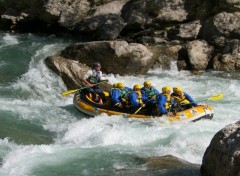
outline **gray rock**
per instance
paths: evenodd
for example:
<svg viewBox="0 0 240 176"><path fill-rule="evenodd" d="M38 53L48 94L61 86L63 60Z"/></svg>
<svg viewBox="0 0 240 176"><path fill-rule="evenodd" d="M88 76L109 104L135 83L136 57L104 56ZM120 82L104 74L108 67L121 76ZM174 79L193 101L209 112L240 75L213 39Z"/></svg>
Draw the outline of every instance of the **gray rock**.
<svg viewBox="0 0 240 176"><path fill-rule="evenodd" d="M153 53L148 50L144 45L135 43L128 43L125 41L96 41L98 42L93 42L79 43L72 45L68 47L61 52L61 56L69 59L78 61L81 63L85 63L91 67L92 63L97 61L102 63L102 69L108 73L111 73L125 75L130 74L128 75L142 74L146 73L153 64L153 58L152 60Z"/></svg>
<svg viewBox="0 0 240 176"><path fill-rule="evenodd" d="M186 48L187 51L190 64L193 70L205 70L207 67L209 62L212 55L213 48L209 46L207 42L203 40L202 41L198 40L196 40L187 43Z"/></svg>
<svg viewBox="0 0 240 176"><path fill-rule="evenodd" d="M239 176L240 174L240 121L239 121L234 124L231 124L227 126L221 130L216 134L214 136L204 155L202 164L201 169L201 175L204 176Z"/></svg>
<svg viewBox="0 0 240 176"><path fill-rule="evenodd" d="M231 39L233 33L239 30L240 30L240 21L239 23L240 16L240 12L236 12L232 13L222 12L207 20L206 21L203 26L203 30L201 35L203 38L203 39L216 46L220 47L224 47L226 44L228 38Z"/></svg>

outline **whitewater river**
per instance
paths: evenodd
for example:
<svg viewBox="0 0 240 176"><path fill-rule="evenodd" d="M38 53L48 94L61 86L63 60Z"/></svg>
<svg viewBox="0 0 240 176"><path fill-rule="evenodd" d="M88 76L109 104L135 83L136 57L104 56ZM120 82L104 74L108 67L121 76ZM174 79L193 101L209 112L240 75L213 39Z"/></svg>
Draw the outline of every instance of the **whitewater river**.
<svg viewBox="0 0 240 176"><path fill-rule="evenodd" d="M0 32L0 176L47 176L51 175L68 176L119 175L139 175L139 170L147 170L146 166L138 163L135 159L157 156L172 155L192 163L200 165L205 151L215 133L228 124L236 122L239 118L240 106L240 88L239 73L209 72L199 75L192 75L188 72L178 72L174 63L170 71L152 70L147 75L138 77L130 76L123 77L116 75L108 75L111 84L122 79L129 88L135 83L142 83L146 80L151 80L153 85L159 90L165 85L174 86L179 85L197 101L208 104L214 107L215 112L213 120L203 120L193 123L176 124L162 126L157 119L143 120L127 119L122 116L113 116L101 115L94 118L90 118L76 110L72 104L73 96L61 97L60 92L67 90L60 77L47 68L43 61L46 57L55 54L75 41L67 38L58 38L54 36L38 36L31 34L18 35ZM169 172L168 170L158 170L159 175L195 175L199 175L199 171L194 170ZM219 93L224 93L224 99L217 101L200 101ZM155 175L150 170L147 175Z"/></svg>

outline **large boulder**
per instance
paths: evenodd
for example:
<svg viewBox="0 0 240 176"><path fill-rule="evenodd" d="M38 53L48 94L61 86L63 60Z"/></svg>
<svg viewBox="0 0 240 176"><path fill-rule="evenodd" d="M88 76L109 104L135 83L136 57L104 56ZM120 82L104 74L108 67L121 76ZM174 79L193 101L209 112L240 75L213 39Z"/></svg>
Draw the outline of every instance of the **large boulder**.
<svg viewBox="0 0 240 176"><path fill-rule="evenodd" d="M122 13L122 18L128 23L127 28L133 30L140 30L144 28L151 27L155 28L156 29L161 29L165 26L173 25L174 24L178 24L182 22L194 20L197 13L197 11L196 7L202 6L201 5L198 1L178 0L156 0L152 1L148 0L141 0L135 1L133 0L128 2L123 6Z"/></svg>
<svg viewBox="0 0 240 176"><path fill-rule="evenodd" d="M220 48L224 47L229 39L240 39L240 32L239 34L240 29L240 25L239 21L240 17L240 12L229 13L227 12L222 12L210 18L204 22L202 33L201 35L203 39L216 46Z"/></svg>
<svg viewBox="0 0 240 176"><path fill-rule="evenodd" d="M240 174L240 121L239 121L234 124L231 124L227 126L221 130L216 134L214 136L204 155L202 164L201 169L201 175L204 176L239 176Z"/></svg>
<svg viewBox="0 0 240 176"><path fill-rule="evenodd" d="M200 20L199 20L191 22L182 24L180 24L175 26L171 29L168 32L168 38L174 40L193 40L197 39L200 31L201 25Z"/></svg>
<svg viewBox="0 0 240 176"><path fill-rule="evenodd" d="M86 64L82 64L72 60L66 59L60 56L54 55L56 56L51 56L46 58L45 61L46 65L62 78L64 82L68 89L77 89L82 87L85 86L81 80L85 75L90 68ZM109 90L113 87L111 85L106 82L101 83L101 85L104 91L111 91Z"/></svg>
<svg viewBox="0 0 240 176"><path fill-rule="evenodd" d="M186 69L196 70L197 71L206 70L208 66L213 53L213 47L210 46L206 41L202 40L195 40L193 41L187 42L186 46L179 50L179 56L177 65L179 70Z"/></svg>
<svg viewBox="0 0 240 176"><path fill-rule="evenodd" d="M240 45L240 40L235 39L233 40L228 41L222 52L222 54L217 54L214 58L213 63L213 67L215 70L228 71L232 70L236 70L240 68L240 49L239 51Z"/></svg>
<svg viewBox="0 0 240 176"><path fill-rule="evenodd" d="M82 20L78 23L75 25L74 30L77 33L88 35L91 40L113 40L117 38L122 30L125 26L126 24L120 16L115 14L105 14L107 15L103 15L93 16L89 17Z"/></svg>
<svg viewBox="0 0 240 176"><path fill-rule="evenodd" d="M97 41L93 42L79 43L66 47L61 53L61 56L68 59L73 60L79 61L80 63L84 63L91 67L93 63L97 61L102 63L102 68L105 72L110 73L125 75L130 74L128 75L133 75L142 74L146 73L153 64L153 58L152 60L153 53L148 50L144 45L135 43L128 43L125 41Z"/></svg>
<svg viewBox="0 0 240 176"><path fill-rule="evenodd" d="M0 28L7 28L18 31L33 31L37 30L43 32L50 31L56 33L63 31L71 33L73 29L76 24L85 18L93 13L95 7L106 4L114 0L94 0L60 0L28 0L30 1L22 0L0 0L0 16L1 14L0 23Z"/></svg>

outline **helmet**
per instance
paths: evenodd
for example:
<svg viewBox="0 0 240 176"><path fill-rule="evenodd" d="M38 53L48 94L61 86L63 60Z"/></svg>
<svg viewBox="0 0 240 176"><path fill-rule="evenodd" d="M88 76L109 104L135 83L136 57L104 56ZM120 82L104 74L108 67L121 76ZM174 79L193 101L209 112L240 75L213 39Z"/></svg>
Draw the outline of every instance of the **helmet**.
<svg viewBox="0 0 240 176"><path fill-rule="evenodd" d="M121 82L119 82L118 84L117 82L117 87L120 88L124 88L125 86L125 84Z"/></svg>
<svg viewBox="0 0 240 176"><path fill-rule="evenodd" d="M149 81L145 81L144 84L144 86L150 86L151 84L151 82Z"/></svg>
<svg viewBox="0 0 240 176"><path fill-rule="evenodd" d="M171 87L169 86L165 86L163 87L162 88L162 92L165 93L169 93L167 92L171 91Z"/></svg>
<svg viewBox="0 0 240 176"><path fill-rule="evenodd" d="M182 92L182 88L178 86L174 86L176 87L173 87L173 91L174 93L181 92Z"/></svg>
<svg viewBox="0 0 240 176"><path fill-rule="evenodd" d="M141 89L143 87L139 84L135 84L133 87L133 89Z"/></svg>
<svg viewBox="0 0 240 176"><path fill-rule="evenodd" d="M113 86L113 88L117 88L117 84L119 83L114 83Z"/></svg>
<svg viewBox="0 0 240 176"><path fill-rule="evenodd" d="M93 63L93 68L101 66L102 65L98 62L94 62L96 63Z"/></svg>

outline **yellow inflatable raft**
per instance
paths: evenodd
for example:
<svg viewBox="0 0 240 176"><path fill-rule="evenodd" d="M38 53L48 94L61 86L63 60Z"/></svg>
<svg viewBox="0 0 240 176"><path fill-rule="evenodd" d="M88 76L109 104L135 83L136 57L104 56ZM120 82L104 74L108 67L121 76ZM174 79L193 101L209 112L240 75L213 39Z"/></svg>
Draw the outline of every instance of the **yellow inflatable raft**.
<svg viewBox="0 0 240 176"><path fill-rule="evenodd" d="M141 118L145 119L150 118L166 118L164 119L171 123L187 121L196 121L202 119L212 119L213 117L213 109L212 107L207 105L203 106L201 105L185 110L178 112L173 116L155 116L147 114L145 110L137 112L139 113L134 114L134 111L133 113L129 113L126 109L120 111L120 110L116 108L114 109L111 107L109 102L108 102L103 105L104 104L99 104L91 100L90 95L89 95L82 93L77 93L74 95L73 102L75 107L81 112L90 116L96 116L102 113L105 113L110 116L113 115L122 115L127 118ZM108 98L108 93L104 92L107 98Z"/></svg>

